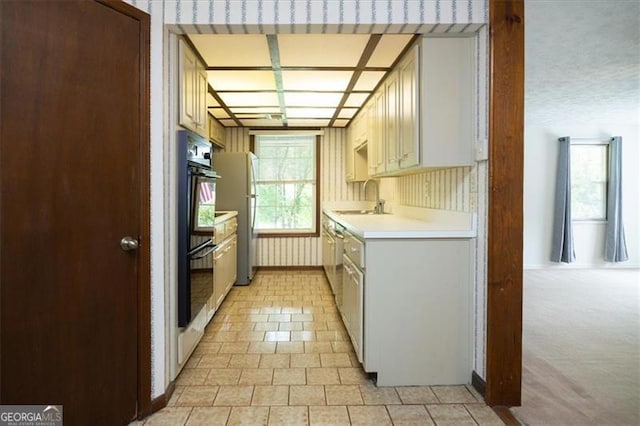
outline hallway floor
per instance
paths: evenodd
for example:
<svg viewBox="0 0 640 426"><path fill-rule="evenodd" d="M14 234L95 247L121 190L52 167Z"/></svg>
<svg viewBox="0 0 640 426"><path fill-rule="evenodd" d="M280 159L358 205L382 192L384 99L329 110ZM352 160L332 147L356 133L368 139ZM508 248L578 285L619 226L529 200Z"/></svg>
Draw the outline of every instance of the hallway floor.
<svg viewBox="0 0 640 426"><path fill-rule="evenodd" d="M167 407L147 419L145 425L329 425L405 425L409 424L502 425L502 421L484 402L471 386L391 387L376 387L360 367L336 307L329 285L321 271L259 271L250 286L233 288L205 331L205 335L176 381L175 390Z"/></svg>

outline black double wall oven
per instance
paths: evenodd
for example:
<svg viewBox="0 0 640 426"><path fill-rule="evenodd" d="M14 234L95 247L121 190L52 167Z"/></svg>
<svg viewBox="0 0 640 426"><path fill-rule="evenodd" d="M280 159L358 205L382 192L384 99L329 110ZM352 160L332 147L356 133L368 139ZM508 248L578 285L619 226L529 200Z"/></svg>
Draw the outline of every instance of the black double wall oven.
<svg viewBox="0 0 640 426"><path fill-rule="evenodd" d="M213 291L213 259L215 247L212 230L214 225L215 209L216 180L218 176L211 168L212 147L210 142L196 134L181 129L177 134L178 158L177 218L178 226L178 327L185 327L192 321L206 304Z"/></svg>

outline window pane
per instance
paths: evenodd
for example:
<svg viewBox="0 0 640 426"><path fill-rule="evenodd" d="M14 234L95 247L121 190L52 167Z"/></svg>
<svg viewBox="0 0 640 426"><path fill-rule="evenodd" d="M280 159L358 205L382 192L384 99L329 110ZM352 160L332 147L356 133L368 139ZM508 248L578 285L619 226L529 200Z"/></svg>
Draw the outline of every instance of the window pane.
<svg viewBox="0 0 640 426"><path fill-rule="evenodd" d="M572 216L574 220L606 220L607 192L607 179L608 145L571 145L571 204Z"/></svg>
<svg viewBox="0 0 640 426"><path fill-rule="evenodd" d="M256 136L255 149L259 160L256 175L258 197L256 211L256 229L263 231L272 231L276 232L291 231L295 232L315 230L315 183L316 179L315 136L298 135Z"/></svg>

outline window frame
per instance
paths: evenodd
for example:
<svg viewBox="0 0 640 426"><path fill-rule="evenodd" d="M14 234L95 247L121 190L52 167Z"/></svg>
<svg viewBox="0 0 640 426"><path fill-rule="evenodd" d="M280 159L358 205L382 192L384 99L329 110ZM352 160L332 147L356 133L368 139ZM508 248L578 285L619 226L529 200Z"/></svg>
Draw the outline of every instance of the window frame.
<svg viewBox="0 0 640 426"><path fill-rule="evenodd" d="M301 232L297 230L274 232L255 230L258 238L292 238L315 237L320 237L320 213L321 207L320 202L321 184L320 186L321 179L320 170L321 160L320 155L321 151L320 147L321 143L321 136L317 133L315 136L315 192L314 225L313 230L306 232ZM250 137L250 151L256 155L256 144L255 135L251 134ZM283 131L273 132L273 135L286 135L288 132L284 129ZM319 131L316 129L312 129L312 131ZM261 160L259 156L257 160ZM300 130L298 127L296 130Z"/></svg>
<svg viewBox="0 0 640 426"><path fill-rule="evenodd" d="M573 200L574 189L572 176L570 177L569 182L571 189L572 198L571 209L571 218L572 222L581 223L606 223L608 220L608 210L609 196L608 192L609 176L609 160L610 152L609 143L605 142L592 143L576 142L571 142L569 149L571 150L575 148L584 147L591 147L595 146L600 147L604 147L604 164L605 168L604 173L604 196L603 217L595 217L575 218L575 212ZM572 175L574 171L573 162L574 154L572 151L570 157L571 167L571 175Z"/></svg>

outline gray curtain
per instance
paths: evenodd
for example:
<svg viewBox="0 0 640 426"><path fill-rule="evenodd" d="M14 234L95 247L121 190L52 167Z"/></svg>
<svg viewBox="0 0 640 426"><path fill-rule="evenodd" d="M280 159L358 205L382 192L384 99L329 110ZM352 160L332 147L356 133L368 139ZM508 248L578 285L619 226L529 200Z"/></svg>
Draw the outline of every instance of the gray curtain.
<svg viewBox="0 0 640 426"><path fill-rule="evenodd" d="M572 226L571 205L570 168L570 137L558 138L559 144L559 149L558 168L556 178L556 188L554 212L554 221L552 241L552 248L551 261L569 263L575 261L575 253Z"/></svg>
<svg viewBox="0 0 640 426"><path fill-rule="evenodd" d="M622 262L628 260L628 256L622 219L622 184L621 180L622 160L622 138L618 136L611 138L609 146L609 169L606 231L605 240L605 252L604 257L606 262Z"/></svg>

